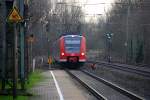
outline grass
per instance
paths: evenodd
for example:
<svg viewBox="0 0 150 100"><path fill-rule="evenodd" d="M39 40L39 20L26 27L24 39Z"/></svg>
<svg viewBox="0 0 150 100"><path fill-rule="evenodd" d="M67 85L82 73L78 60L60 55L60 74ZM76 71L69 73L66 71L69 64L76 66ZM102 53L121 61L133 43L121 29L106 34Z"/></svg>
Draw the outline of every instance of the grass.
<svg viewBox="0 0 150 100"><path fill-rule="evenodd" d="M30 89L43 79L43 76L41 74L41 70L35 70L35 72L31 73L29 76L28 83L26 83L26 88L29 89ZM11 96L0 96L0 100L13 100L13 97ZM17 96L17 99L15 100L28 100L28 96ZM0 85L1 87L1 82Z"/></svg>
<svg viewBox="0 0 150 100"><path fill-rule="evenodd" d="M35 85L44 78L43 77L41 74L41 70L36 70L35 72L30 74L29 79L28 81L30 82L26 85L27 89L29 89L33 87Z"/></svg>
<svg viewBox="0 0 150 100"><path fill-rule="evenodd" d="M0 100L13 100L13 97L11 96L0 96ZM28 97L26 96L18 96L16 100L28 100Z"/></svg>

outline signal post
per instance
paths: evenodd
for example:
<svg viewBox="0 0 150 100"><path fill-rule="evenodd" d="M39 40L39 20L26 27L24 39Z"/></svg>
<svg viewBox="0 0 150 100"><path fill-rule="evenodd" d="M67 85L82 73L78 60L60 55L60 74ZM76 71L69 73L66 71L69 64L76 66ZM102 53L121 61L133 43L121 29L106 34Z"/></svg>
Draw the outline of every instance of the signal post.
<svg viewBox="0 0 150 100"><path fill-rule="evenodd" d="M18 78L18 34L17 27L19 24L19 23L23 21L23 19L21 15L20 17L19 11L17 7L13 7L13 8L9 15L7 20L9 23L13 23L14 29L14 48L13 52L14 50L13 57L14 55L13 67L14 65L13 72L13 99L16 99L17 95L17 86L18 80L17 82Z"/></svg>

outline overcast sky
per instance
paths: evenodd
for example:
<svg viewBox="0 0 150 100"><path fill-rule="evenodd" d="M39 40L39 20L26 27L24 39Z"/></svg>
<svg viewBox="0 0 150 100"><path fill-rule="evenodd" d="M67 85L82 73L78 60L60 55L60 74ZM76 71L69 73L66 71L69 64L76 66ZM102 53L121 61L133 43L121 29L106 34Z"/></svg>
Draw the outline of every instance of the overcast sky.
<svg viewBox="0 0 150 100"><path fill-rule="evenodd" d="M79 0L82 1L85 3L90 4L95 4L93 5L85 5L85 12L89 14L103 14L105 10L106 12L108 8L109 9L111 6L110 5L112 4L109 4L114 2L114 0Z"/></svg>
<svg viewBox="0 0 150 100"><path fill-rule="evenodd" d="M112 3L116 0L57 0L57 2L68 2L66 3L77 2L75 3L74 4L78 3L76 4L78 5L79 3L81 7L82 5L82 9L83 8L85 13L88 14L92 14L90 15L95 14L103 14L105 10L106 12L108 8L109 9L111 6L110 7L111 4L109 3Z"/></svg>
<svg viewBox="0 0 150 100"><path fill-rule="evenodd" d="M97 22L97 19L103 16L104 19L106 15L105 16L105 12L107 12L107 10L111 9L111 3L112 3L116 0L78 0L79 3L80 1L83 5L83 10L86 15L85 17L85 21L90 22L88 21L92 21Z"/></svg>
<svg viewBox="0 0 150 100"><path fill-rule="evenodd" d="M73 4L76 4L82 6L82 8L85 15L86 13L85 19L87 20L85 21L91 20L91 18L96 21L98 17L102 17L98 15L101 15L99 14L103 15L104 18L105 16L105 11L106 13L108 9L111 9L111 3L112 3L117 0L57 0L57 2L67 2L68 4L74 2Z"/></svg>

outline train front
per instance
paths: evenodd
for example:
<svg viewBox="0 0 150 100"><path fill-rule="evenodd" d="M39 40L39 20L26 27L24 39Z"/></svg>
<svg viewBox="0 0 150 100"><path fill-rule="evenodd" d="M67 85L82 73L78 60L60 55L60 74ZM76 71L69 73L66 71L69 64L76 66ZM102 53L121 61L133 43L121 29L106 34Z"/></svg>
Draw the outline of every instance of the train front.
<svg viewBox="0 0 150 100"><path fill-rule="evenodd" d="M63 65L65 64L66 66L66 64L70 65L71 64L80 66L84 64L86 60L86 42L85 37L78 35L66 35L68 36L63 36L60 40L60 61Z"/></svg>

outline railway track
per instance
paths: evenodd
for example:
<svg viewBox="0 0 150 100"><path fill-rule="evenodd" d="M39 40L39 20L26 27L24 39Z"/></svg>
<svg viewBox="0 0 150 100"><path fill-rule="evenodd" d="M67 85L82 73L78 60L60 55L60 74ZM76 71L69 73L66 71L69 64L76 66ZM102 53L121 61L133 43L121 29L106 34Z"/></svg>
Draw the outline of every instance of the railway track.
<svg viewBox="0 0 150 100"><path fill-rule="evenodd" d="M93 74L86 71L74 70L66 70L67 73L74 78L79 82L86 88L96 97L99 99L97 100L145 100L142 97L138 96L137 95L122 88L112 83L101 78L96 76Z"/></svg>
<svg viewBox="0 0 150 100"><path fill-rule="evenodd" d="M150 72L142 70L140 70L136 68L133 67L133 68L121 65L110 63L102 62L88 61L88 63L95 63L99 65L104 65L105 68L105 66L119 70L128 72L132 73L143 76L149 78L150 78Z"/></svg>

